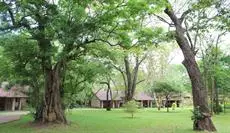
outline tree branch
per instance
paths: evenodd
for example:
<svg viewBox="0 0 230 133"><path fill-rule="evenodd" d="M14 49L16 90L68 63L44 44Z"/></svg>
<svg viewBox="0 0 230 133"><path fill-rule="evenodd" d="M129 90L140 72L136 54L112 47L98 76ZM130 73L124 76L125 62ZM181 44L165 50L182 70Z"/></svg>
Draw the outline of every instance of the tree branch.
<svg viewBox="0 0 230 133"><path fill-rule="evenodd" d="M117 42L116 44L113 44L107 40L102 39L98 38L99 39L95 39L95 41L100 41L106 43L111 46L119 46L123 47L121 44L121 42Z"/></svg>
<svg viewBox="0 0 230 133"><path fill-rule="evenodd" d="M174 26L174 24L168 22L167 20L160 16L155 14L152 14L159 19L161 21L168 24L170 26Z"/></svg>
<svg viewBox="0 0 230 133"><path fill-rule="evenodd" d="M100 82L100 84L104 84L109 85L109 83L104 81L102 82Z"/></svg>
<svg viewBox="0 0 230 133"><path fill-rule="evenodd" d="M136 85L141 83L142 82L146 80L145 79L138 81L136 84Z"/></svg>
<svg viewBox="0 0 230 133"><path fill-rule="evenodd" d="M139 61L137 63L138 67L147 57L147 54L145 54L143 58Z"/></svg>
<svg viewBox="0 0 230 133"><path fill-rule="evenodd" d="M192 9L189 9L184 12L183 13L179 19L180 21L180 23L181 25L187 15L193 11Z"/></svg>

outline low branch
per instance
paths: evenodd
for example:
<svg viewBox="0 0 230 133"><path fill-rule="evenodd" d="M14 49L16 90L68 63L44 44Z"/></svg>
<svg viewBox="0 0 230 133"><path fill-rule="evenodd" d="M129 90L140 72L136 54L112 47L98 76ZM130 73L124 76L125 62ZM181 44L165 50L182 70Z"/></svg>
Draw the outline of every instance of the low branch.
<svg viewBox="0 0 230 133"><path fill-rule="evenodd" d="M160 16L155 14L152 14L159 19L161 21L168 24L170 26L174 26L174 24L168 22L167 20Z"/></svg>
<svg viewBox="0 0 230 133"><path fill-rule="evenodd" d="M117 44L113 44L107 40L101 39L95 39L95 41L100 41L106 43L111 46L121 46L122 47L121 43L122 44L123 43L119 42L115 43Z"/></svg>
<svg viewBox="0 0 230 133"><path fill-rule="evenodd" d="M138 81L136 84L136 85L141 83L142 82L146 80L145 79Z"/></svg>
<svg viewBox="0 0 230 133"><path fill-rule="evenodd" d="M125 88L127 88L127 82L125 74L126 72L117 66L112 64L114 68L120 72L124 81Z"/></svg>
<svg viewBox="0 0 230 133"><path fill-rule="evenodd" d="M220 40L221 36L222 36L228 31L225 31L221 33L217 36L217 39L215 45L217 46Z"/></svg>
<svg viewBox="0 0 230 133"><path fill-rule="evenodd" d="M102 81L104 82L100 82L100 84L104 84L109 85L109 84L110 83L106 82Z"/></svg>
<svg viewBox="0 0 230 133"><path fill-rule="evenodd" d="M147 58L147 54L145 54L143 58L139 61L138 62L137 64L138 66Z"/></svg>
<svg viewBox="0 0 230 133"><path fill-rule="evenodd" d="M113 64L112 65L113 67L120 72L126 72L123 70L119 67Z"/></svg>
<svg viewBox="0 0 230 133"><path fill-rule="evenodd" d="M193 11L192 9L189 9L184 12L182 14L179 20L180 20L180 23L181 25L187 15Z"/></svg>

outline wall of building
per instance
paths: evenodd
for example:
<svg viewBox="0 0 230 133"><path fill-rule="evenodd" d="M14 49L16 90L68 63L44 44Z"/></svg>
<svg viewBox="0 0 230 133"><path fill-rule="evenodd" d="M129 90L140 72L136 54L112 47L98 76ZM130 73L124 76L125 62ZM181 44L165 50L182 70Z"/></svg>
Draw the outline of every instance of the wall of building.
<svg viewBox="0 0 230 133"><path fill-rule="evenodd" d="M182 104L181 102L182 106L193 106L193 102L192 97L184 97L182 100Z"/></svg>
<svg viewBox="0 0 230 133"><path fill-rule="evenodd" d="M21 98L21 110L22 110L27 106L26 99L27 98Z"/></svg>
<svg viewBox="0 0 230 133"><path fill-rule="evenodd" d="M5 101L5 110L12 110L12 98L6 98Z"/></svg>
<svg viewBox="0 0 230 133"><path fill-rule="evenodd" d="M91 107L101 108L100 107L100 101L96 96L92 96L94 97L91 99Z"/></svg>

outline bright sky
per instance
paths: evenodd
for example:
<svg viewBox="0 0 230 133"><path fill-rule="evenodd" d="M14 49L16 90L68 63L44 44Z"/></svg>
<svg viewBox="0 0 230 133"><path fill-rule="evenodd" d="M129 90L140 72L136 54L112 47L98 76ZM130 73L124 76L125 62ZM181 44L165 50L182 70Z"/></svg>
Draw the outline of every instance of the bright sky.
<svg viewBox="0 0 230 133"><path fill-rule="evenodd" d="M184 58L182 53L180 49L181 48L178 48L174 49L170 54L169 59L170 61L171 59L170 64L181 64Z"/></svg>

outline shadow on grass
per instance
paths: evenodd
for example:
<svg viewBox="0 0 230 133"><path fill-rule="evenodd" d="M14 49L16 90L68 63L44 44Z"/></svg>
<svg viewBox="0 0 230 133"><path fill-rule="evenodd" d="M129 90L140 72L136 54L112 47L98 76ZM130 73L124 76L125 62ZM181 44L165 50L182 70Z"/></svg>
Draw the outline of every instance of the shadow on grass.
<svg viewBox="0 0 230 133"><path fill-rule="evenodd" d="M124 119L128 119L133 120L140 119L142 117L138 117L134 116L135 117L128 116L124 116L120 118Z"/></svg>

